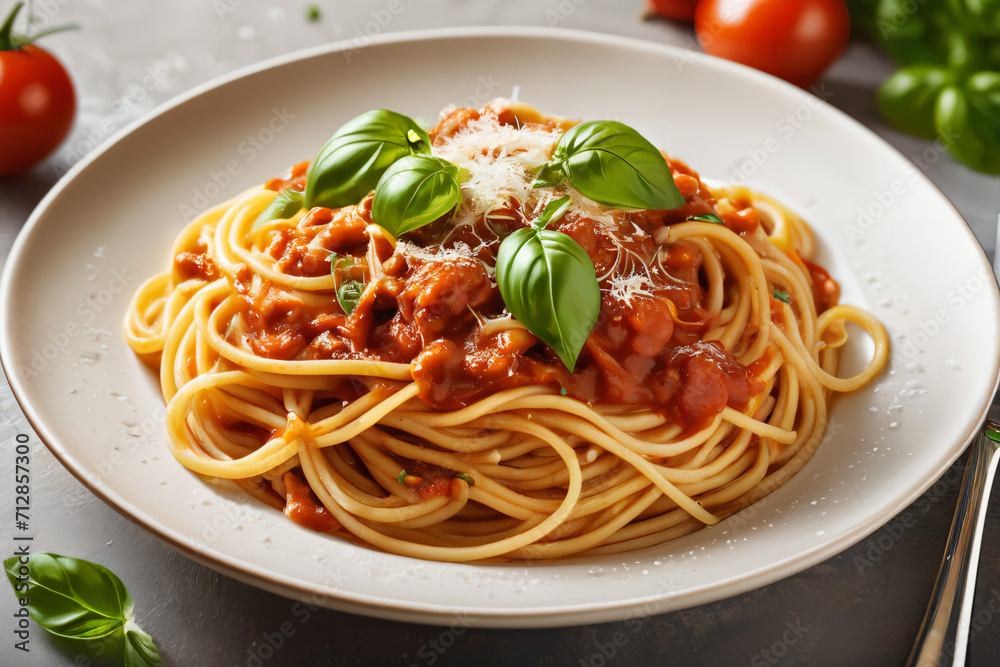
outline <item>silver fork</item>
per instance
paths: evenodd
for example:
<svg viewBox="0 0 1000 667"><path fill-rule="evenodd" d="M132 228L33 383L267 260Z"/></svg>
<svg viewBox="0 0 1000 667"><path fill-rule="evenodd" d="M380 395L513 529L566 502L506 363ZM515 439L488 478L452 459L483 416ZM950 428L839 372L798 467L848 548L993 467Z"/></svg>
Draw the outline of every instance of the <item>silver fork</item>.
<svg viewBox="0 0 1000 667"><path fill-rule="evenodd" d="M983 528L998 461L997 452L1000 447L1000 391L993 399L986 422L972 445L943 559L929 604L913 647L905 667L965 667ZM1000 214L996 226L998 231L994 252L994 274L1000 278Z"/></svg>
<svg viewBox="0 0 1000 667"><path fill-rule="evenodd" d="M965 666L982 535L989 497L996 471L1000 439L1000 393L991 407L988 419L972 445L945 551L929 605L907 663L907 667L922 667Z"/></svg>

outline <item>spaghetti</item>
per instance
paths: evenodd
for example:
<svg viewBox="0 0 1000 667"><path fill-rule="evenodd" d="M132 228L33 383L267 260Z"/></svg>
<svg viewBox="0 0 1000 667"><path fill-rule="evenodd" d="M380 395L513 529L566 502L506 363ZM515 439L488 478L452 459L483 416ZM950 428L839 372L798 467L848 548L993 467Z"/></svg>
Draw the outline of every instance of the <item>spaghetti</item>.
<svg viewBox="0 0 1000 667"><path fill-rule="evenodd" d="M673 210L616 210L598 204L567 185L532 188L532 172L547 160L557 140L572 124L512 102L496 102L481 110L451 109L430 134L434 154L456 163L465 175L460 206L424 228L395 238L371 220L372 197L339 209L316 207L262 223L257 219L280 192L304 188L305 165L204 213L183 230L173 246L171 266L139 287L125 321L128 340L136 352L158 360L171 451L180 463L198 474L231 480L308 527L399 554L444 562L615 553L655 545L712 524L763 497L799 471L823 438L830 394L858 389L878 374L887 359L888 341L881 323L860 308L837 304L840 289L822 268L810 262L816 244L808 226L780 203L744 188L709 189L682 161L667 160L685 204ZM537 336L508 314L493 275L498 243L560 195L571 197L569 212L550 225L586 249L600 286L602 310L572 373ZM850 322L874 340L874 355L862 373L846 379L835 376ZM358 286L348 306L341 289Z"/></svg>

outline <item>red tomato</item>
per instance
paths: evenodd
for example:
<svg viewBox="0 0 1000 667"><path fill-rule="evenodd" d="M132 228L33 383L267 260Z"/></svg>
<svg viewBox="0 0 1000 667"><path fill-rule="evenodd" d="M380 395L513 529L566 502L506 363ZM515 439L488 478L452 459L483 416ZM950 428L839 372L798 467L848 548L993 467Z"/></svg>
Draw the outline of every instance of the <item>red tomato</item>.
<svg viewBox="0 0 1000 667"><path fill-rule="evenodd" d="M804 88L813 84L840 55L848 42L850 24L848 11L844 0L700 0L695 17L695 27L699 42L707 53L741 63L776 76Z"/></svg>
<svg viewBox="0 0 1000 667"><path fill-rule="evenodd" d="M75 112L75 94L70 78L59 61L46 51L36 46L28 45L18 49L0 50L0 175L12 174L29 168L49 155L64 139L71 128Z"/></svg>
<svg viewBox="0 0 1000 667"><path fill-rule="evenodd" d="M649 0L649 4L655 13L666 18L682 21L690 21L694 19L696 6L699 0Z"/></svg>

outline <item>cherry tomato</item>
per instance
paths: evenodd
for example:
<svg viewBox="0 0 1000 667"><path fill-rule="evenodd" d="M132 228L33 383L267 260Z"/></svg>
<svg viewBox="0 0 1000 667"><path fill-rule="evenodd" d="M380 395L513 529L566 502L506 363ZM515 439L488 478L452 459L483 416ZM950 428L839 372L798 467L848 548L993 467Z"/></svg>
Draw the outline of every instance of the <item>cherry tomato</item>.
<svg viewBox="0 0 1000 667"><path fill-rule="evenodd" d="M58 60L42 48L29 44L24 44L11 34L11 26L21 4L17 4L0 31L0 175L8 175L27 169L45 158L64 140L72 125L76 106L74 90L69 76Z"/></svg>
<svg viewBox="0 0 1000 667"><path fill-rule="evenodd" d="M699 42L707 53L741 63L776 76L804 88L813 84L840 55L848 42L850 26L849 15L844 0L700 0L695 17L695 27Z"/></svg>
<svg viewBox="0 0 1000 667"><path fill-rule="evenodd" d="M650 6L656 14L671 19L681 21L690 21L694 19L698 0L649 0Z"/></svg>

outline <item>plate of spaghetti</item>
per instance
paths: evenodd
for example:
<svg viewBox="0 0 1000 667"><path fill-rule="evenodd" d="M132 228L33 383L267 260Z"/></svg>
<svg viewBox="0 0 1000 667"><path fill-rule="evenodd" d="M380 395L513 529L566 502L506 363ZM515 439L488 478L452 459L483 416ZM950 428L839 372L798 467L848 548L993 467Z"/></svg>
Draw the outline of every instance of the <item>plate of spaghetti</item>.
<svg viewBox="0 0 1000 667"><path fill-rule="evenodd" d="M2 358L13 390L42 439L67 467L103 499L189 556L246 582L318 604L391 618L446 623L459 611L495 627L571 624L627 618L694 605L757 587L822 561L873 531L935 482L973 437L998 376L998 293L985 256L956 211L912 165L857 124L809 94L743 68L663 47L578 33L489 30L391 36L358 51L341 45L280 59L193 92L125 133L76 168L42 203L19 238L4 277ZM664 74L656 85L629 82L637 66ZM30 303L37 314L29 323L16 316Z"/></svg>

